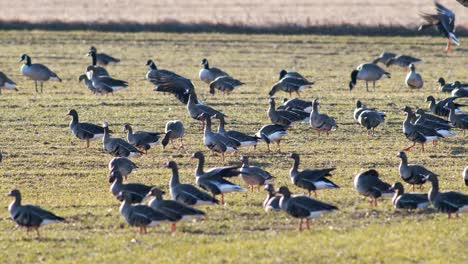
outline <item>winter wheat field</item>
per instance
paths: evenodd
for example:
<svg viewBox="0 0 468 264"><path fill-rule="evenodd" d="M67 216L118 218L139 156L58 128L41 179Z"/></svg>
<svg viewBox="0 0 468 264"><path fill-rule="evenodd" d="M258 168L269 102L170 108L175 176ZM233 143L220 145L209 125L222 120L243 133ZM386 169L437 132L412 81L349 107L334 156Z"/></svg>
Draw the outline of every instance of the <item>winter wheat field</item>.
<svg viewBox="0 0 468 264"><path fill-rule="evenodd" d="M464 39L460 38L462 45L448 54L444 53L445 41L440 37L382 37L310 35L264 35L136 33L111 33L88 31L0 31L1 70L18 83L19 92L3 91L0 100L0 147L3 157L0 170L0 231L0 263L208 263L444 263L468 263L468 214L452 220L430 209L411 212L394 210L389 199L383 200L374 208L354 190L353 181L355 174L374 167L388 183L399 182L397 153L409 144L402 132L403 112L399 109L406 105L426 108L425 98L430 94L439 99L449 96L438 91L437 78L467 81L468 50ZM179 164L181 181L195 184L195 161L189 158L194 151L202 151L208 156L198 122L188 116L186 108L172 96L154 92L151 84L145 80L147 59L153 59L160 68L172 70L191 79L200 98L207 104L228 114L227 128L252 134L270 121L267 115L268 92L282 69L298 71L317 83L302 94L303 99L321 99L320 111L336 118L339 128L328 136L319 136L306 124L295 124L284 139L280 153L268 152L265 143L260 143L256 150L241 149L237 155L228 155L223 164L218 156L209 158L206 165L210 167L240 163L240 155L249 155L252 164L261 166L275 176L275 187L286 185L297 195L304 192L292 184L288 174L292 161L285 156L293 151L301 155L301 168L337 167L332 179L341 189L320 191L318 199L336 205L340 211L312 220L311 230L301 232L297 230L298 221L281 212L265 212L261 206L266 194L264 190L226 195L226 205L202 207L208 217L203 221L179 223L177 234L171 236L169 224L161 224L142 236L124 222L118 211L120 203L109 192L107 164L112 157L103 152L101 141L93 141L89 149L70 133L68 111L76 108L82 121L100 124L107 120L116 137L124 137L122 125L129 122L135 129L163 132L167 120L179 119L186 125L186 150L152 148L144 157L132 159L140 168L129 176L129 181L158 186L167 192L171 172L162 165L172 159ZM468 162L467 135L456 129L457 137L442 140L436 148L429 144L423 153L418 145L408 153L410 162L424 165L439 175L441 189L468 192L460 174ZM376 92L366 92L362 81L351 93L348 88L351 70L362 63L368 62L385 50L420 57L424 62L416 66L426 82L423 89L415 90L406 89L404 82L407 71L396 66L387 69L393 77L378 82ZM91 62L85 55L91 45L122 60L120 64L106 67L112 76L129 82L129 88L108 96L95 96L77 79ZM10 220L7 208L12 199L5 195L13 188L21 189L24 203L36 204L66 218L66 222L41 228L42 239L36 238ZM248 84L226 96L209 94L207 85L198 80L201 58L208 58L212 66L218 67ZM62 83L46 82L43 94L34 94L34 83L20 74L19 55L28 53L34 62L46 64L63 79ZM387 122L376 130L375 136L369 137L364 129L354 125L353 112L356 99L387 113ZM277 93L277 101L288 95ZM246 187L239 177L233 181ZM427 183L422 191L430 190Z"/></svg>

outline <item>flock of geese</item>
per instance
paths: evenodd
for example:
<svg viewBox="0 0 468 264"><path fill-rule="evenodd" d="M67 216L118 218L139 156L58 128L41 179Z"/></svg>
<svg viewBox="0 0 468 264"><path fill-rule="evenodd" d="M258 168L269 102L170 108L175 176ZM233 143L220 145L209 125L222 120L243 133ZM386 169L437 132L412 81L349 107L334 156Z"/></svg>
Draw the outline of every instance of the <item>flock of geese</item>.
<svg viewBox="0 0 468 264"><path fill-rule="evenodd" d="M68 112L72 119L69 126L72 134L90 146L90 140L102 139L103 150L114 157L109 163L109 174L110 192L121 202L120 213L129 225L139 228L140 233L147 234L147 228L165 222L171 223L171 232L176 232L176 225L179 221L204 218L206 213L196 207L203 205L225 204L225 193L247 191L243 187L231 182L230 178L239 176L250 189L263 187L268 192L263 204L266 211L284 211L291 216L300 219L299 230L310 227L309 219L338 210L337 206L312 198L311 194L323 189L339 189L338 185L328 179L336 168L299 169L301 157L296 153L287 154L293 162L289 174L292 183L309 195L293 195L287 186L282 186L276 190L273 186L275 178L263 168L251 164L248 156L240 156L240 164L205 169L205 155L199 150L190 157L198 162L195 171L195 184L180 182L178 169L176 161L169 161L164 166L173 172L168 186L172 200L163 199L165 192L156 186L126 182L128 176L139 167L130 158L147 154L151 147L161 144L164 149L170 144L175 148L184 148L185 127L180 120L167 121L164 134L148 131L137 131L128 123L123 126L128 139L114 138L107 122L101 126L91 123L81 122L77 111L73 109ZM191 80L168 70L158 69L154 61L148 60L146 64L149 68L145 78L154 86L154 91L172 94L186 107L188 115L202 124L204 146L214 155L220 153L223 164L225 152L236 152L242 147L256 148L260 141L265 141L270 153L270 144L275 143L279 153L281 139L288 134L288 129L297 123L306 122L320 135L324 133L329 134L339 128L334 118L319 111L320 100L309 101L298 98L283 101L278 105L272 96L279 91L298 94L315 83L299 73L282 70L276 83L272 85L267 113L272 123L263 126L253 135L225 128L227 115L205 104L198 98ZM455 136L454 127L463 130L463 135L468 127L468 115L458 109L464 105L457 102L459 98L468 96L468 85L458 81L449 84L441 77L439 91L453 93L450 97L438 101L432 96L427 97L429 112L407 106L401 109L406 115L402 129L406 138L413 144L397 154L400 159L399 174L402 181L411 185L413 190L429 182L432 186L428 193L405 192L402 184L398 181L392 185L381 180L376 168L355 175L354 186L358 193L369 198L370 203L376 207L379 197L392 197L393 207L401 209L412 209L425 208L431 205L438 211L453 215L468 209L468 195L457 192L443 192L439 190L438 174L420 165L408 163L407 151L420 143L424 152L424 144ZM361 64L351 73L350 90L356 87L357 80L364 80L368 91L368 82L372 82L375 91L375 82L391 75L377 64L382 63L388 67L395 65L410 69L405 82L409 88L423 88L422 76L416 72L414 65L422 60L411 56L385 52L370 63ZM88 52L93 62L79 78L93 94L109 94L128 87L128 82L111 77L104 66L120 61L104 53L98 53L96 47L91 47ZM20 190L14 189L8 194L15 198L8 208L11 217L18 225L37 232L39 237L39 227L46 224L65 221L65 219L34 205L23 205ZM229 94L244 84L224 71L210 66L207 59L202 59L199 79L209 85L210 93L220 92ZM21 68L21 73L34 81L36 92L42 92L45 81L62 81L57 74L43 64L33 64L30 56L23 54L20 58L24 63ZM437 27L448 38L447 51L451 50L450 43L460 44L453 32L454 13L436 2L437 15L423 15L428 23ZM385 122L386 114L357 100L354 115L355 122L366 128L369 136L374 135L374 129ZM0 87L7 89L16 89L16 84L4 74L0 72ZM468 165L462 173L468 187ZM220 121L216 132L212 126L214 119Z"/></svg>

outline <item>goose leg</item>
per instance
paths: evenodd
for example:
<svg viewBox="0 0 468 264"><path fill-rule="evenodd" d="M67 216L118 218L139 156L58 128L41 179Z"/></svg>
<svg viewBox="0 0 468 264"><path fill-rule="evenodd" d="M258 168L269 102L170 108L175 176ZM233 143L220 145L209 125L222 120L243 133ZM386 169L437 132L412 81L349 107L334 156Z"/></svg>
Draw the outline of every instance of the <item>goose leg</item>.
<svg viewBox="0 0 468 264"><path fill-rule="evenodd" d="M300 93L299 90L296 90L296 93L298 97L300 97Z"/></svg>
<svg viewBox="0 0 468 264"><path fill-rule="evenodd" d="M414 144L408 147L403 149L404 151L408 151L416 145L416 143L414 142L412 143Z"/></svg>
<svg viewBox="0 0 468 264"><path fill-rule="evenodd" d="M451 51L451 43L449 38L447 42L446 50L445 50L447 53Z"/></svg>
<svg viewBox="0 0 468 264"><path fill-rule="evenodd" d="M38 93L37 82L38 81L34 81L35 85L35 89L36 93Z"/></svg>
<svg viewBox="0 0 468 264"><path fill-rule="evenodd" d="M373 205L374 203L374 207L377 207L377 198L374 198Z"/></svg>
<svg viewBox="0 0 468 264"><path fill-rule="evenodd" d="M317 193L315 189L314 192L314 197L317 198Z"/></svg>
<svg viewBox="0 0 468 264"><path fill-rule="evenodd" d="M35 227L37 238L38 238L42 237L40 236L39 227Z"/></svg>
<svg viewBox="0 0 468 264"><path fill-rule="evenodd" d="M375 81L373 81L373 90L375 93Z"/></svg>
<svg viewBox="0 0 468 264"><path fill-rule="evenodd" d="M225 153L223 152L221 153L222 157L222 162L226 161L225 160Z"/></svg>
<svg viewBox="0 0 468 264"><path fill-rule="evenodd" d="M224 195L225 194L221 193L221 204L224 205L225 204L224 199Z"/></svg>
<svg viewBox="0 0 468 264"><path fill-rule="evenodd" d="M40 81L41 87L40 93L43 93L43 81Z"/></svg>
<svg viewBox="0 0 468 264"><path fill-rule="evenodd" d="M425 152L424 145L424 143L422 143L421 145L422 149L422 152Z"/></svg>
<svg viewBox="0 0 468 264"><path fill-rule="evenodd" d="M300 218L299 225L299 231L302 231L302 221L303 223L302 218Z"/></svg>
<svg viewBox="0 0 468 264"><path fill-rule="evenodd" d="M86 148L89 148L90 143L89 139L86 139Z"/></svg>
<svg viewBox="0 0 468 264"><path fill-rule="evenodd" d="M176 223L172 223L171 226L171 233L174 234L175 234L176 230Z"/></svg>
<svg viewBox="0 0 468 264"><path fill-rule="evenodd" d="M311 191L309 189L308 191L308 195L310 198L311 195Z"/></svg>
<svg viewBox="0 0 468 264"><path fill-rule="evenodd" d="M308 230L310 230L310 220L308 217L306 220L306 225Z"/></svg>
<svg viewBox="0 0 468 264"><path fill-rule="evenodd" d="M413 193L415 190L415 186L416 185L412 184L412 189Z"/></svg>
<svg viewBox="0 0 468 264"><path fill-rule="evenodd" d="M267 143L268 152L271 152L270 145L271 144Z"/></svg>
<svg viewBox="0 0 468 264"><path fill-rule="evenodd" d="M368 81L366 81L366 91L370 91L368 89Z"/></svg>
<svg viewBox="0 0 468 264"><path fill-rule="evenodd" d="M278 149L277 147L277 152L280 153L281 152L280 145L280 141L277 141L277 145Z"/></svg>
<svg viewBox="0 0 468 264"><path fill-rule="evenodd" d="M183 138L178 139L180 140L180 142L179 151L181 149L185 149Z"/></svg>

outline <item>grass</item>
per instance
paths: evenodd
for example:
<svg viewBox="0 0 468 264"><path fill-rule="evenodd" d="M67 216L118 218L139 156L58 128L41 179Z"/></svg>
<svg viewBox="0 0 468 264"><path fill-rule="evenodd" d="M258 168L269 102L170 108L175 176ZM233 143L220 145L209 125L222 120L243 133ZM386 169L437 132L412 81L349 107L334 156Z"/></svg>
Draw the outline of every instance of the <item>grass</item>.
<svg viewBox="0 0 468 264"><path fill-rule="evenodd" d="M460 220L447 221L446 215L435 213L431 210L411 213L395 211L387 199L373 209L353 188L354 175L364 169L376 168L389 183L399 180L396 153L409 143L401 132L402 112L398 109L405 105L425 107L424 98L431 94L439 98L446 96L438 93L436 80L442 76L449 80L466 80L467 49L459 47L448 55L443 54L444 43L441 38L407 37L299 36L197 34L62 32L33 31L0 31L2 70L18 83L19 93L6 91L0 96L1 122L0 149L5 157L0 168L0 194L5 194L12 188L22 189L24 202L40 205L68 219L68 223L49 226L42 229L43 239L37 240L20 230L13 230L15 224L8 219L7 207L11 199L3 199L0 205L0 263L62 262L67 263L100 262L184 262L188 261L286 263L329 262L333 263L420 262L439 263L449 259L454 263L466 263L468 256L466 250L468 231L464 214ZM108 191L107 164L111 157L101 151L101 142L93 142L91 148L85 150L84 143L73 137L69 131L67 111L72 108L77 109L81 120L96 123L108 121L116 136L125 136L120 132L123 124L129 122L138 130L162 131L167 120L179 119L186 125L188 148L181 152L156 148L150 150L149 155L134 160L141 168L129 177L130 181L157 185L167 190L171 172L161 166L168 160L178 161L183 182L194 182L195 163L188 158L195 151L204 150L198 123L188 117L185 107L170 96L153 92L150 84L144 79L147 69L144 65L152 57L160 68L171 69L193 80L202 99L210 105L222 110L229 116L227 128L253 133L269 122L266 112L268 104L267 91L276 80L279 69L298 70L317 83L303 94L306 99L321 98L321 111L335 117L340 128L329 136L318 137L306 124L296 124L285 139L281 153L265 153L266 146L262 143L255 152L241 151L252 156L251 162L262 166L276 177L276 186L287 185L296 193L302 192L290 183L288 173L291 163L285 154L294 151L302 155L302 168L337 167L332 180L342 187L338 190L327 190L319 193L319 199L338 205L340 212L314 220L311 231L298 233L296 220L283 213L265 213L261 206L266 193L228 194L226 206L204 207L209 219L201 222L181 224L175 237L170 235L168 224L151 229L149 235L141 236L125 224L118 212L119 203ZM408 90L404 85L405 70L390 68L393 77L379 82L376 92L366 93L361 81L351 94L347 88L350 71L359 64L370 60L384 50L414 55L425 61L416 68L427 82L422 90ZM428 146L424 154L417 148L409 153L410 162L424 165L439 174L442 190L466 191L460 175L468 160L466 135L441 141L437 148ZM130 81L130 88L107 97L92 95L76 80L90 62L84 55L91 44L121 59L122 63L107 68L114 77ZM206 56L212 65L223 69L248 84L226 97L209 95L207 85L197 80L200 60ZM34 62L46 64L63 79L63 83L46 83L43 94L35 95L33 83L20 75L18 59L21 53L28 53ZM378 129L375 137L369 138L364 130L353 125L352 114L356 98L387 113L387 123ZM239 156L228 156L226 164L239 164ZM219 158L208 159L208 166L221 166Z"/></svg>

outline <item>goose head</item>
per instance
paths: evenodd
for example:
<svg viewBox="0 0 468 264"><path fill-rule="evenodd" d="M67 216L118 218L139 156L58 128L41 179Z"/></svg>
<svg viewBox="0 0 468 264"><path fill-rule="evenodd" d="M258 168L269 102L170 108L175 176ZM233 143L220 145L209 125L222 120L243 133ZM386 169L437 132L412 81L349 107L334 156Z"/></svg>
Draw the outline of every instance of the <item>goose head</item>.
<svg viewBox="0 0 468 264"><path fill-rule="evenodd" d="M287 189L289 188L285 186L281 186L277 191L277 193L281 194L282 196L287 197L287 198L291 196L291 193L289 189Z"/></svg>
<svg viewBox="0 0 468 264"><path fill-rule="evenodd" d="M415 71L415 65L411 63L409 66L408 66L411 71Z"/></svg>
<svg viewBox="0 0 468 264"><path fill-rule="evenodd" d="M397 157L403 159L401 160L406 160L407 158L407 156L405 152L401 151L402 152L398 152L396 156Z"/></svg>
<svg viewBox="0 0 468 264"><path fill-rule="evenodd" d="M177 165L175 161L171 161L167 162L164 166L166 168L171 168L169 169L177 168Z"/></svg>
<svg viewBox="0 0 468 264"><path fill-rule="evenodd" d="M31 60L30 56L29 56L26 54L22 54L20 57L20 58L19 62L26 61L26 64L29 65L31 64Z"/></svg>
<svg viewBox="0 0 468 264"><path fill-rule="evenodd" d="M14 189L10 191L7 195L8 196L13 197L17 198L15 197L20 197L21 195L20 191L18 189Z"/></svg>
<svg viewBox="0 0 468 264"><path fill-rule="evenodd" d="M197 151L199 152L196 152L191 155L191 159L203 159L204 157L203 153L201 151Z"/></svg>
<svg viewBox="0 0 468 264"><path fill-rule="evenodd" d="M165 192L157 187L152 187L146 196L146 197L150 197L153 196L160 200L162 200L162 196L166 194Z"/></svg>
<svg viewBox="0 0 468 264"><path fill-rule="evenodd" d="M442 86L443 84L444 86L446 82L444 78L442 77L440 77L437 82Z"/></svg>
<svg viewBox="0 0 468 264"><path fill-rule="evenodd" d="M427 97L425 101L426 102L434 102L435 104L435 98L431 95Z"/></svg>
<svg viewBox="0 0 468 264"><path fill-rule="evenodd" d="M283 78L287 73L287 71L283 69L282 69L279 74L279 80L283 79Z"/></svg>
<svg viewBox="0 0 468 264"><path fill-rule="evenodd" d="M404 193L404 189L403 185L399 182L397 182L393 184L388 190L389 191L393 191L398 195L402 194Z"/></svg>

